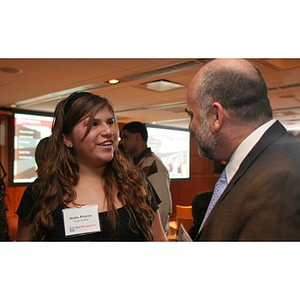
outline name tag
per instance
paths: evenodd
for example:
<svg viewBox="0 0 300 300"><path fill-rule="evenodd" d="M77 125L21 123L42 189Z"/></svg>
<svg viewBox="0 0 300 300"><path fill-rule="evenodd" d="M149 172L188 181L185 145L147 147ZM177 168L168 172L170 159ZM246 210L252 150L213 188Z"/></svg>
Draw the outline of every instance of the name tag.
<svg viewBox="0 0 300 300"><path fill-rule="evenodd" d="M87 234L101 231L98 213L98 205L89 205L87 206L62 209L63 215L65 232L65 236L69 236L83 234Z"/></svg>

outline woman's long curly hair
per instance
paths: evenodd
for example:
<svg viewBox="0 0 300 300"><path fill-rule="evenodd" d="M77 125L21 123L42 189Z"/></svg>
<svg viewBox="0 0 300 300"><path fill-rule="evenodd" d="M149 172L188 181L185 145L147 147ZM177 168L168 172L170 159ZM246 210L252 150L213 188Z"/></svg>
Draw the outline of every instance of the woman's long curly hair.
<svg viewBox="0 0 300 300"><path fill-rule="evenodd" d="M97 112L107 106L115 118L114 110L108 100L99 96L85 92L75 92L68 97L57 104L54 115L55 118L52 130L52 134L49 139L47 154L43 163L38 170L38 180L35 187L39 195L36 209L37 213L33 225L32 240L46 240L54 224L52 215L55 210L62 206L66 207L70 203L75 203L76 195L74 188L78 183L79 179L79 166L75 156L66 146L63 141L63 135L70 135L74 127L85 117L89 116L89 123L85 137L86 137L91 129L93 120ZM129 226L134 230L130 225L135 223L148 241L153 239L151 228L154 217L153 211L149 205L152 196L147 187L148 185L145 177L141 171L121 153L120 149L115 149L114 156L112 160L106 165L103 175L104 183L104 189L108 210L107 214L112 227L115 231L118 216L115 204L115 190L118 190L117 197L128 211L130 218L130 222Z"/></svg>

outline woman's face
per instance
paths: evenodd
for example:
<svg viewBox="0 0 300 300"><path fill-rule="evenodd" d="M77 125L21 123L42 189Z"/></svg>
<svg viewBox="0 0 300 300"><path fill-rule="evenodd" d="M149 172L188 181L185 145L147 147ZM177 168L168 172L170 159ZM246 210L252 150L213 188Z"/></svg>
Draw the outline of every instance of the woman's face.
<svg viewBox="0 0 300 300"><path fill-rule="evenodd" d="M116 149L118 142L119 130L114 117L107 106L97 112L92 123L92 128L86 137L84 137L89 123L89 116L80 121L74 128L70 136L64 137L64 142L67 147L72 147L79 164L96 168L100 167L111 161L114 155L114 150Z"/></svg>

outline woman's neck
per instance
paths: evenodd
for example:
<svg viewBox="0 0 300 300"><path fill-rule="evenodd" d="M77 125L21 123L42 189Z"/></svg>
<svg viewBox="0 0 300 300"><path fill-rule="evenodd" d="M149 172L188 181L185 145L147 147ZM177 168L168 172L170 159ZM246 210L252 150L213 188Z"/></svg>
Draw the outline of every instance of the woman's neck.
<svg viewBox="0 0 300 300"><path fill-rule="evenodd" d="M103 175L105 168L105 166L97 167L92 167L80 164L79 165L79 180L85 180L83 179L94 180L102 180Z"/></svg>

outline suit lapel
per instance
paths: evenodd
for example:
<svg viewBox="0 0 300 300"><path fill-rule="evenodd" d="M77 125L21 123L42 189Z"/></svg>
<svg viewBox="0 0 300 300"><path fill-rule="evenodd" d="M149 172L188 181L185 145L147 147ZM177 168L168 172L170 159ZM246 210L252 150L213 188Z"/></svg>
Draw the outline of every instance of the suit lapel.
<svg viewBox="0 0 300 300"><path fill-rule="evenodd" d="M230 182L221 196L218 202L220 203L225 196L227 195L230 190L251 165L253 162L260 154L262 152L272 143L284 134L286 133L286 129L283 126L279 121L276 121L263 135L256 145L253 148L246 157L241 164L238 170Z"/></svg>
<svg viewBox="0 0 300 300"><path fill-rule="evenodd" d="M253 148L246 157L241 164L238 170L230 182L227 186L217 203L215 207L217 207L223 200L232 188L252 164L259 155L272 143L286 133L286 130L280 122L276 121L263 135L256 145ZM200 237L203 230L196 236L197 241ZM213 212L208 218L207 221L208 221ZM205 223L202 229L205 229Z"/></svg>

